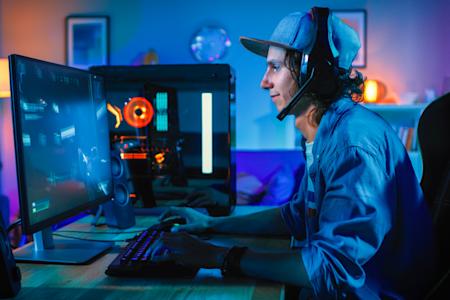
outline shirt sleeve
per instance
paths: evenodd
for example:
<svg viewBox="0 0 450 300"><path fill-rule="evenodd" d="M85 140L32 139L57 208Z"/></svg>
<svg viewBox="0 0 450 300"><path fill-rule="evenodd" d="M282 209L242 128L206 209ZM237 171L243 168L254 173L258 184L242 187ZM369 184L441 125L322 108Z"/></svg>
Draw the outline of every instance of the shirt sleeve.
<svg viewBox="0 0 450 300"><path fill-rule="evenodd" d="M349 147L322 163L318 175L324 184L321 198L318 231L312 235L310 241L302 250L302 259L314 290L315 295L319 298L336 298L345 297L346 292L362 287L365 282L365 273L362 266L373 256L379 248L386 234L390 230L392 222L392 215L395 210L395 187L394 180L388 177L383 167L374 155L359 147Z"/></svg>
<svg viewBox="0 0 450 300"><path fill-rule="evenodd" d="M298 240L303 240L306 236L306 230L304 217L305 205L305 198L303 192L305 188L306 180L307 176L303 175L302 181L301 181L298 193L294 195L292 199L287 203L281 207L281 214L282 218L290 232L290 234Z"/></svg>

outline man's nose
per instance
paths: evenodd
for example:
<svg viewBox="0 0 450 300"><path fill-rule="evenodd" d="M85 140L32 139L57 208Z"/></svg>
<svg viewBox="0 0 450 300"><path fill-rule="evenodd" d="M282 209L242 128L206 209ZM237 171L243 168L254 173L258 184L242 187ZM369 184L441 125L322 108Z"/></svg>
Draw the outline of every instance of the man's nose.
<svg viewBox="0 0 450 300"><path fill-rule="evenodd" d="M268 75L267 72L266 72L263 77L261 81L260 86L263 89L269 89L273 88L273 84Z"/></svg>

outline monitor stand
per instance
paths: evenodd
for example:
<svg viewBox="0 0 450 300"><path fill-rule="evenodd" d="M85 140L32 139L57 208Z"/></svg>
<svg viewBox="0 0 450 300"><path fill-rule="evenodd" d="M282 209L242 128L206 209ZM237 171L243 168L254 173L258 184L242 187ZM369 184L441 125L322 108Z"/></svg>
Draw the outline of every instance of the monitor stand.
<svg viewBox="0 0 450 300"><path fill-rule="evenodd" d="M113 242L101 242L76 240L61 238L53 239L52 231L51 228L46 228L32 235L34 240L34 241L14 250L13 254L17 262L51 263L60 264L86 264L113 246Z"/></svg>

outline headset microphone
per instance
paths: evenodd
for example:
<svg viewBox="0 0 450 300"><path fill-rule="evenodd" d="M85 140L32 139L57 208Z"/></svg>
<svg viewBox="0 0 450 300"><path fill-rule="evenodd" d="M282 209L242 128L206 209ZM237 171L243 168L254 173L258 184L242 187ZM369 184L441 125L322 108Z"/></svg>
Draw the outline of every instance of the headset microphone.
<svg viewBox="0 0 450 300"><path fill-rule="evenodd" d="M308 89L314 78L315 74L315 68L313 68L309 77L302 86L296 93L292 98L288 105L277 115L277 118L281 121L289 114L290 114L297 105L304 105L305 102L300 102L301 99ZM298 107L297 111L302 111L307 108L305 107Z"/></svg>

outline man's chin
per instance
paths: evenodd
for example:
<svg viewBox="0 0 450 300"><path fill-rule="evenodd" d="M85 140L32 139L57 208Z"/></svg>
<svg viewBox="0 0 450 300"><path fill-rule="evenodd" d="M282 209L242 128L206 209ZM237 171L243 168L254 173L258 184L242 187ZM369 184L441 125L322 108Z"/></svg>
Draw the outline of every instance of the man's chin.
<svg viewBox="0 0 450 300"><path fill-rule="evenodd" d="M276 105L276 108L278 112L279 113L283 110L285 106L281 105Z"/></svg>

